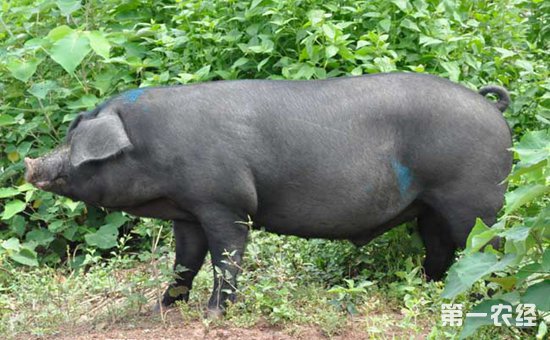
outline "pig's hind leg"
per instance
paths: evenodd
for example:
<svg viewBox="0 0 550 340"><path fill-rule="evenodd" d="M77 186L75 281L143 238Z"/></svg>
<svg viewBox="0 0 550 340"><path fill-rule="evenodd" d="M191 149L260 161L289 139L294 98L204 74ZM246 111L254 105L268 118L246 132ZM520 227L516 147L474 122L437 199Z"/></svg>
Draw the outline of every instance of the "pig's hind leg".
<svg viewBox="0 0 550 340"><path fill-rule="evenodd" d="M465 183L449 183L443 187L425 194L422 199L428 208L418 218L418 224L420 233L426 248L426 256L424 265L426 275L431 279L440 280L451 264L454 257L455 249L464 248L469 234L475 224L476 218L480 218L490 227L496 220L496 216L502 205L505 186L497 184L489 184L483 181L469 181Z"/></svg>
<svg viewBox="0 0 550 340"><path fill-rule="evenodd" d="M440 214L428 208L418 216L417 220L419 232L423 241L426 251L426 256L423 265L426 277L430 280L441 280L453 261L455 252L457 248L455 243L450 235L450 226Z"/></svg>

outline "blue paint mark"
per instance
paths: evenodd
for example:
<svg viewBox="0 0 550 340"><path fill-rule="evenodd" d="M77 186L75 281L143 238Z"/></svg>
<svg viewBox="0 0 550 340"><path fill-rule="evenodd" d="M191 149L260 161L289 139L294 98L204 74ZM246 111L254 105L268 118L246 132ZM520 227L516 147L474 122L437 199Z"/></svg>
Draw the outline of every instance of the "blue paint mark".
<svg viewBox="0 0 550 340"><path fill-rule="evenodd" d="M374 188L371 184L367 184L365 187L365 192L368 193L372 193L374 189Z"/></svg>
<svg viewBox="0 0 550 340"><path fill-rule="evenodd" d="M143 88L138 88L136 89L135 89L125 92L122 96L124 99L130 102L135 103L139 98L145 91L145 89Z"/></svg>
<svg viewBox="0 0 550 340"><path fill-rule="evenodd" d="M407 167L402 164L397 160L393 159L391 163L393 169L397 178L399 188L401 195L404 195L410 187L412 183L412 177L411 170Z"/></svg>

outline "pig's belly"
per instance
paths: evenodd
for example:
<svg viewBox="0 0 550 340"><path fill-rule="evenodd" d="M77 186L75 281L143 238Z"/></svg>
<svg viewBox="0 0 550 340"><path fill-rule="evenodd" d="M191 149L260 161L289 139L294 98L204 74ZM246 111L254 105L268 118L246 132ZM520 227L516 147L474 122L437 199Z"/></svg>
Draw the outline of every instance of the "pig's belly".
<svg viewBox="0 0 550 340"><path fill-rule="evenodd" d="M141 217L154 218L168 220L186 220L190 221L195 220L195 217L190 213L182 209L172 201L167 199L160 198L158 199L152 200L141 204L129 207L120 207L116 209Z"/></svg>
<svg viewBox="0 0 550 340"><path fill-rule="evenodd" d="M254 223L259 227L263 227L268 231L280 234L285 234L303 237L337 239L348 239L363 235L373 235L388 229L394 226L409 220L414 217L414 212L410 209L414 204L416 196L401 197L400 195L371 195L351 200L331 193L327 198L319 198L328 196L290 195L283 195L276 200L262 200L260 195L257 212L254 218Z"/></svg>

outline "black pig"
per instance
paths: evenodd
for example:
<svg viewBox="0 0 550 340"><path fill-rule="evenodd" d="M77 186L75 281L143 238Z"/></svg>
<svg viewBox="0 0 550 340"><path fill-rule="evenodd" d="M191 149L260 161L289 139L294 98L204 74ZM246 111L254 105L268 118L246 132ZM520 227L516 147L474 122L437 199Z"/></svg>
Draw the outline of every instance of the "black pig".
<svg viewBox="0 0 550 340"><path fill-rule="evenodd" d="M232 300L249 228L243 222L250 216L255 224L275 233L331 239L348 239L359 247L393 227L416 218L420 234L426 247L425 272L430 279L440 279L452 262L456 248L463 247L477 216L490 225L503 204L504 181L511 168L511 133L501 113L510 103L506 90L495 86L485 87L478 93L438 77L407 73L387 74L313 81L281 81L257 80L221 81L192 85L132 90L110 100L91 111L80 114L70 126L65 144L44 157L26 160L26 179L39 188L91 204L142 216L172 220L176 244L176 264L187 268L173 284L182 294L174 298L167 290L162 304L169 305L179 299L186 300L194 278L209 250L214 264L226 277L217 276L208 306L210 312L219 315L227 300ZM495 104L483 97L490 92L499 98Z"/></svg>

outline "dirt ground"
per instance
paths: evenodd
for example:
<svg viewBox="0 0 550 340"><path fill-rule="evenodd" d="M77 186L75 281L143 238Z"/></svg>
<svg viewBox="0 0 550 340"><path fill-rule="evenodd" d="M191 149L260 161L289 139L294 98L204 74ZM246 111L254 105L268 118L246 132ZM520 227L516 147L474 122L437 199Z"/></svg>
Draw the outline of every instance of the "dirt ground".
<svg viewBox="0 0 550 340"><path fill-rule="evenodd" d="M401 333L369 334L362 323L362 317L355 320L350 319L344 332L329 337L325 334L315 325L299 325L284 329L279 327L267 324L258 324L250 328L241 328L227 325L227 323L214 321L210 324L199 321L184 322L181 315L175 308L165 314L164 321L156 314L149 312L134 318L130 321L118 321L114 323L101 323L90 326L81 325L64 327L57 334L45 337L27 336L18 337L18 339L95 339L118 339L122 340L139 339L183 339L187 340L206 339L238 340L245 339L271 340L304 339L344 339L348 340L373 338L375 339L410 338L410 335ZM420 335L419 339L425 337Z"/></svg>

